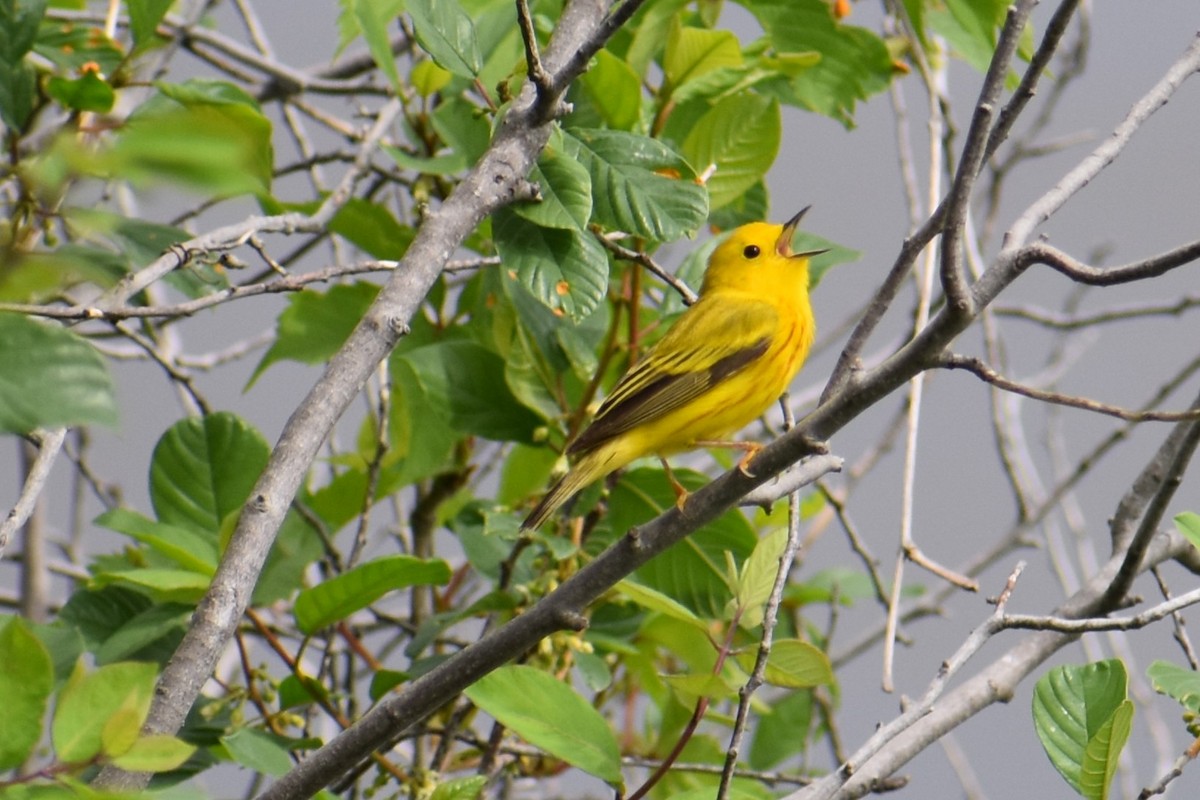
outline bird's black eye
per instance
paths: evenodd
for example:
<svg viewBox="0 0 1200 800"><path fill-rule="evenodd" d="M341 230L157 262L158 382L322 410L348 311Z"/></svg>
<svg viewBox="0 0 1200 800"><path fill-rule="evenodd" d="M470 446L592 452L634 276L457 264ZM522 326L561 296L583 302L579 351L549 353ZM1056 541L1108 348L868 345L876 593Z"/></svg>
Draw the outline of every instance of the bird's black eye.
<svg viewBox="0 0 1200 800"><path fill-rule="evenodd" d="M761 252L760 248L756 245L748 245L743 249L743 254L746 258L751 259L757 258Z"/></svg>

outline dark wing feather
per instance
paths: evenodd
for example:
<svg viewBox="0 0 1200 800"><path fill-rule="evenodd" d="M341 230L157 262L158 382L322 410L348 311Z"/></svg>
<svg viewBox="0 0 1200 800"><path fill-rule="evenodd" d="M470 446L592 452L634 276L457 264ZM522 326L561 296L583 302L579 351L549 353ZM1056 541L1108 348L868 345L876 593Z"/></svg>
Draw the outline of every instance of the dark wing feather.
<svg viewBox="0 0 1200 800"><path fill-rule="evenodd" d="M769 306L755 304L745 315L731 314L728 323L741 334L734 347L719 347L691 336L694 327L686 314L649 355L630 370L618 383L599 409L593 422L568 447L567 454L583 454L640 425L660 418L690 402L761 357L769 347L777 316ZM677 344L690 340L690 347L680 348ZM673 338L672 346L662 347Z"/></svg>

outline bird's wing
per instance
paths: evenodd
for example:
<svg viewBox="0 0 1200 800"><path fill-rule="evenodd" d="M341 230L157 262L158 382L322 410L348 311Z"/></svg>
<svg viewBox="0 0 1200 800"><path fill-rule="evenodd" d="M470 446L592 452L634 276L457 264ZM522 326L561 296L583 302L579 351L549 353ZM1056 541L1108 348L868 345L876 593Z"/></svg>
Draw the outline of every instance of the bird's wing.
<svg viewBox="0 0 1200 800"><path fill-rule="evenodd" d="M747 367L766 352L778 328L779 316L774 307L764 302L739 299L734 302L699 303L682 316L657 345L620 380L601 405L594 420L568 447L568 454L583 454L640 425L657 420L694 400Z"/></svg>

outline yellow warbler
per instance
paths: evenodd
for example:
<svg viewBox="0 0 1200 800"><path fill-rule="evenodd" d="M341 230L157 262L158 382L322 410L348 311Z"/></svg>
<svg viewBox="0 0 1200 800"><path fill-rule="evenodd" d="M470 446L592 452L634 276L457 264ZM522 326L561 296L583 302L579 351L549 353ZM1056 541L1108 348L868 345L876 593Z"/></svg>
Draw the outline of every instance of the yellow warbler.
<svg viewBox="0 0 1200 800"><path fill-rule="evenodd" d="M664 459L668 455L704 445L736 447L747 451L742 468L762 446L751 443L720 441L760 416L784 391L804 362L815 335L815 324L808 294L808 258L825 251L792 252L791 239L807 207L783 225L756 222L739 227L716 248L709 259L699 298L672 326L660 341L622 377L602 404L591 424L567 446L567 455L578 458L571 468L550 490L522 524L522 529L535 529L580 489L638 458L652 454Z"/></svg>

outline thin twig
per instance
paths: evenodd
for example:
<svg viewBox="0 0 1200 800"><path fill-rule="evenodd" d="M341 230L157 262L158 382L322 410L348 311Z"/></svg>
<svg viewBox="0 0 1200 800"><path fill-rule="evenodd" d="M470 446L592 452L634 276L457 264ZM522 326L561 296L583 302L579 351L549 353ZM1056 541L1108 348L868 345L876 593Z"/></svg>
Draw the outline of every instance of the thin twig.
<svg viewBox="0 0 1200 800"><path fill-rule="evenodd" d="M936 675L931 681L921 699L890 722L882 726L835 772L812 785L807 798L828 798L856 771L857 767L871 758L888 742L928 714L944 691L949 681L984 644L1001 629L1000 623L1016 583L1025 566L1025 562L1019 562L1010 574L1002 591L996 601L996 608L992 615L972 631L952 656L942 663Z"/></svg>
<svg viewBox="0 0 1200 800"><path fill-rule="evenodd" d="M999 621L999 629L1049 630L1063 633L1076 634L1101 631L1125 631L1143 628L1188 607L1200 603L1200 588L1165 601L1143 612L1127 617L1097 617L1076 619L1051 616L1016 614L1005 614Z"/></svg>
<svg viewBox="0 0 1200 800"><path fill-rule="evenodd" d="M691 305L698 299L698 295L681 280L676 277L659 264L648 254L640 251L627 248L617 243L614 236L596 232L596 238L604 247L620 259L641 265L676 291L683 299L685 305Z"/></svg>
<svg viewBox="0 0 1200 800"><path fill-rule="evenodd" d="M997 388L1036 400L1098 413L1135 423L1155 421L1174 422L1200 419L1200 409L1195 408L1183 411L1131 410L1107 404L1088 398L1042 390L1004 378L979 358L950 353L940 357L935 365L940 368L964 370Z"/></svg>
<svg viewBox="0 0 1200 800"><path fill-rule="evenodd" d="M1172 612L1173 627L1174 631L1173 636L1182 649L1191 669L1195 671L1200 671L1200 661L1187 633L1183 615L1177 610ZM1161 570L1157 566L1150 570L1158 585L1163 596L1167 601L1172 599L1170 591Z"/></svg>
<svg viewBox="0 0 1200 800"><path fill-rule="evenodd" d="M742 742L748 722L751 700L764 681L766 669L772 648L779 609L792 567L801 546L800 524L801 520L799 491L793 491L788 496L788 518L787 539L779 557L775 578L763 611L762 628L756 659L750 675L746 682L739 690L739 699L729 745L726 750L725 765L716 795L717 800L722 800L726 797L736 770ZM779 400L784 416L784 429L789 430L796 425L786 392Z"/></svg>

